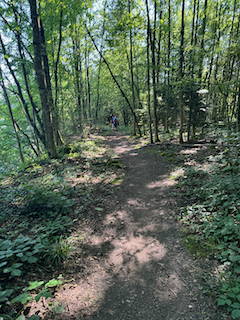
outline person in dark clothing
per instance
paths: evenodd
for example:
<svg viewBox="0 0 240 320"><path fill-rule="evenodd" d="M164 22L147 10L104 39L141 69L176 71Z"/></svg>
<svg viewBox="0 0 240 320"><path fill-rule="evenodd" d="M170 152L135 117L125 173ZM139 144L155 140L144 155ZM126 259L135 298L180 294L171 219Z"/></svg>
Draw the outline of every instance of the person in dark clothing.
<svg viewBox="0 0 240 320"><path fill-rule="evenodd" d="M116 114L113 118L113 122L115 131L119 130L118 129L119 122L117 117Z"/></svg>

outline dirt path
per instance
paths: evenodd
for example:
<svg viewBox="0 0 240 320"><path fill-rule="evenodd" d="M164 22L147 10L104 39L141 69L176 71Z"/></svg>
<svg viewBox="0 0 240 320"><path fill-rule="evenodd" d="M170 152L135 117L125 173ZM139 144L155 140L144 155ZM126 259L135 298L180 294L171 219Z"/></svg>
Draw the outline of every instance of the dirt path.
<svg viewBox="0 0 240 320"><path fill-rule="evenodd" d="M119 320L135 319L148 320L162 319L166 320L209 319L212 307L207 299L202 296L197 279L197 270L193 260L187 253L181 242L177 223L174 217L176 213L177 203L170 195L174 181L168 178L169 170L166 164L160 162L158 156L152 152L148 152L148 147L137 150L128 142L126 138L119 134L109 139L109 144L115 151L126 168L126 175L114 196L117 203L113 215L121 221L122 227L118 231L118 235L112 234L111 244L112 249L109 253L109 262L112 267L112 273L113 277L110 284L105 293L103 302L95 316L90 317L90 319ZM149 148L154 151L154 145Z"/></svg>
<svg viewBox="0 0 240 320"><path fill-rule="evenodd" d="M199 272L196 263L188 253L181 242L180 228L175 218L178 207L177 199L171 196L174 183L169 177L169 165L163 163L154 151L159 149L158 145L142 147L136 150L121 133L117 133L106 139L107 144L117 153L120 161L125 167L125 176L119 184L112 187L114 192L110 197L112 202L105 206L106 213L101 223L89 237L88 244L83 247L82 259L76 260L76 271L80 274L75 284L58 293L58 297L66 305L65 312L60 315L54 315L52 319L125 320L201 320L214 319L214 308L210 299L203 296L198 279ZM43 319L50 319L49 314Z"/></svg>

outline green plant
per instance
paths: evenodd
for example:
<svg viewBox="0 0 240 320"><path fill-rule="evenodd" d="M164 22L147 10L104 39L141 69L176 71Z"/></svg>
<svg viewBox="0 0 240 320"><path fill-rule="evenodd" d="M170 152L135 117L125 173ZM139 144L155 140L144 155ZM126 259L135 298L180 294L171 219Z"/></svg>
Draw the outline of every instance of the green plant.
<svg viewBox="0 0 240 320"><path fill-rule="evenodd" d="M64 282L61 280L62 276L61 275L56 279L52 279L43 285L45 281L39 281L29 282L30 287L24 288L22 289L23 293L19 294L15 298L11 300L11 304L17 303L21 303L22 307L20 311L16 314L16 313L12 308L11 314L0 314L0 319L7 320L24 320L26 319L24 315L25 314L21 314L24 310L24 305L29 301L33 299L37 302L39 302L40 298L43 297L47 298L52 297L52 293L48 290L51 288L56 287L62 284ZM12 289L2 293L3 300L5 301L9 300L8 299L12 294L14 290ZM35 290L40 288L41 287L42 287L40 292L34 297L31 293L32 290ZM37 320L41 317L37 315L32 315L29 319L33 320ZM60 309L58 308L54 311L58 313ZM1 296L1 290L0 292L0 298Z"/></svg>
<svg viewBox="0 0 240 320"><path fill-rule="evenodd" d="M68 216L66 216L59 214L53 221L50 219L47 221L42 223L42 224L43 225L36 229L36 231L41 237L43 239L47 238L48 239L52 239L57 236L59 236L65 232L70 229L70 227L75 220L71 220Z"/></svg>
<svg viewBox="0 0 240 320"><path fill-rule="evenodd" d="M37 262L37 255L41 250L44 247L41 242L37 239L33 240L33 239L26 237L20 234L14 241L8 240L0 240L0 272L5 274L9 274L12 276L21 276L22 272L22 268L21 267L27 263L31 264Z"/></svg>
<svg viewBox="0 0 240 320"><path fill-rule="evenodd" d="M203 170L200 166L197 168L185 167L184 178L180 181L179 185L189 197L194 204L187 206L181 216L182 221L193 234L186 238L186 247L202 256L204 249L208 252L209 244L213 244L212 248L218 259L221 263L221 270L216 277L219 289L214 291L218 298L218 306L230 313L233 319L240 319L240 283L238 278L240 270L240 177L238 173L240 168L239 154L240 150L239 145L239 135L228 134L221 142L229 145L216 156L212 156L208 159L210 164L207 170ZM203 246L207 243L207 249Z"/></svg>
<svg viewBox="0 0 240 320"><path fill-rule="evenodd" d="M73 244L72 238L70 237L66 239L65 239L61 236L60 238L56 239L54 243L49 244L46 248L44 256L46 258L47 262L53 265L57 266L62 264L68 257L69 253L75 249L72 244Z"/></svg>

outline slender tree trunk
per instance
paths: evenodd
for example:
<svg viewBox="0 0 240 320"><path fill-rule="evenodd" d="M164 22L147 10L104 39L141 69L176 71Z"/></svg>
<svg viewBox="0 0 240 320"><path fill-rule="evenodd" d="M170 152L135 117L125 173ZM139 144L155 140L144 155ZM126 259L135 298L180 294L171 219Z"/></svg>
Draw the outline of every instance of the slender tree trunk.
<svg viewBox="0 0 240 320"><path fill-rule="evenodd" d="M79 42L77 38L75 41L73 41L74 62L75 66L75 78L76 84L77 102L77 106L78 122L78 126L80 133L82 130L82 111L81 96L80 77L79 58L79 53L80 55L79 48Z"/></svg>
<svg viewBox="0 0 240 320"><path fill-rule="evenodd" d="M167 58L167 83L168 87L167 91L169 95L170 89L170 64L171 46L171 0L168 0L168 41ZM165 124L165 130L168 134L169 130L168 118L169 116L169 110L170 106L168 102L166 106Z"/></svg>
<svg viewBox="0 0 240 320"><path fill-rule="evenodd" d="M156 69L155 54L155 36L156 18L156 14L157 10L156 5L156 0L155 0L154 5L154 29L153 33L151 30L150 23L149 11L148 4L148 0L146 0L146 4L147 16L148 21L149 29L148 28L150 42L151 46L152 58L152 73L153 93L153 106L154 124L154 128L155 142L156 142L160 141L158 135L158 128L157 109L157 103L156 84L156 74L155 67Z"/></svg>
<svg viewBox="0 0 240 320"><path fill-rule="evenodd" d="M60 55L62 40L62 22L63 14L63 10L62 7L60 13L59 32L59 42L58 47L57 56L55 64L54 74L55 86L55 98L53 111L54 113L53 121L54 127L54 133L57 146L60 146L64 144L61 135L59 131L59 121L58 94L59 89L58 80L58 67L60 59Z"/></svg>
<svg viewBox="0 0 240 320"><path fill-rule="evenodd" d="M180 86L179 98L180 106L180 120L179 139L179 143L183 144L183 136L184 116L184 111L183 92L183 72L184 52L184 16L185 4L185 0L182 0L182 11L181 30L181 35L180 54L180 65L179 70Z"/></svg>
<svg viewBox="0 0 240 320"><path fill-rule="evenodd" d="M82 105L83 115L83 119L86 120L87 118L87 112L86 114L87 105L84 92L84 87L82 71L82 65L81 52L79 52L80 61L79 62L80 78L80 84L82 99Z"/></svg>
<svg viewBox="0 0 240 320"><path fill-rule="evenodd" d="M157 64L156 77L156 81L158 85L160 80L159 78L160 72L160 68L161 52L161 48L162 32L162 13L163 13L162 9L160 9L159 20L160 24L159 25L159 33L158 42L157 57L157 61L156 66ZM162 2L160 2L160 7L162 4ZM169 1L170 3L170 0ZM169 23L169 20L168 21Z"/></svg>
<svg viewBox="0 0 240 320"><path fill-rule="evenodd" d="M9 70L12 76L17 87L18 93L19 96L23 105L26 117L27 117L27 119L33 128L35 133L40 139L45 146L45 139L44 137L39 131L30 115L27 102L26 101L24 98L20 83L19 82L13 70L9 61L5 46L2 39L1 34L0 35L0 43L2 48L2 52L4 56L4 60L5 60Z"/></svg>
<svg viewBox="0 0 240 320"><path fill-rule="evenodd" d="M86 72L87 80L87 84L88 100L88 109L90 121L90 127L92 124L92 118L91 97L91 88L90 83L89 66L89 53L88 51L87 61Z"/></svg>
<svg viewBox="0 0 240 320"><path fill-rule="evenodd" d="M196 0L194 0L193 15L192 21L191 38L191 48L190 57L189 70L191 73L191 78L193 82L194 74L194 57L195 47L193 51L193 48L192 48L194 44L194 38L195 22L196 4ZM190 139L190 134L192 123L192 114L193 110L192 109L192 103L189 104L188 121L187 140L189 143Z"/></svg>
<svg viewBox="0 0 240 320"><path fill-rule="evenodd" d="M152 125L151 109L150 102L150 95L151 97L150 88L150 59L149 54L150 40L149 38L150 34L149 29L150 31L149 21L148 19L147 32L147 84L148 92L147 96L148 114L149 131L150 133L150 141L151 145L153 142Z"/></svg>
<svg viewBox="0 0 240 320"><path fill-rule="evenodd" d="M130 25L129 30L129 44L130 62L129 60L130 66L131 81L132 103L132 107L134 111L135 109L135 99L134 86L134 82L133 65L133 47L132 32L132 28ZM128 0L128 10L129 16L130 18L131 9L130 0ZM134 127L135 129L136 128L136 124L134 122ZM135 134L136 134L135 130L134 128L134 135Z"/></svg>
<svg viewBox="0 0 240 320"><path fill-rule="evenodd" d="M44 68L43 70L42 49L43 45L42 44L40 34L40 23L36 4L36 0L29 0L31 14L33 37L34 59L35 69L40 97L42 106L43 117L45 129L45 136L47 149L51 157L56 157L57 155L56 149L53 136L53 127L51 117L51 97L49 97L49 92L45 75Z"/></svg>
<svg viewBox="0 0 240 320"><path fill-rule="evenodd" d="M2 72L1 65L0 68L0 85L2 88L4 94L4 98L9 110L10 115L11 119L15 134L18 146L18 148L20 156L22 162L24 162L24 158L21 146L20 138L19 138L17 126L16 126L12 111L12 110L9 98L7 92L4 82Z"/></svg>
<svg viewBox="0 0 240 320"><path fill-rule="evenodd" d="M99 108L100 94L99 90L100 88L100 81L101 69L102 63L102 59L100 56L99 61L98 75L97 84L97 97L95 113L95 125L97 125L98 117ZM101 38L102 40L105 32L105 15L107 4L107 0L105 0L104 4L104 8L103 13L104 17L103 22L101 36ZM102 44L100 47L100 51L102 52Z"/></svg>
<svg viewBox="0 0 240 320"><path fill-rule="evenodd" d="M38 113L38 111L33 99L32 95L30 91L29 80L27 75L26 66L26 60L23 48L21 37L18 14L14 6L14 13L16 25L19 27L17 28L16 29L16 36L18 48L18 51L21 59L21 63L24 79L26 89L33 111L33 122L35 117L35 115L37 119L41 129L43 136L44 134L44 129L42 121ZM34 131L35 134L37 139L38 139L38 137ZM12 2L13 4L15 3L13 2Z"/></svg>
<svg viewBox="0 0 240 320"><path fill-rule="evenodd" d="M201 85L202 75L203 67L204 49L204 45L205 31L206 27L207 13L207 6L208 0L205 0L204 7L204 16L202 24L201 40L200 49L200 60L199 75L200 83Z"/></svg>
<svg viewBox="0 0 240 320"><path fill-rule="evenodd" d="M216 45L217 33L217 29L218 31L220 27L221 17L221 5L219 9L218 7L218 1L216 4L216 13L214 27L214 33L212 47L211 57L209 67L209 72L206 73L204 83L208 82L207 83L207 87L209 91L210 85L210 81L213 68L213 65L214 57L216 54ZM219 32L220 34L220 31Z"/></svg>

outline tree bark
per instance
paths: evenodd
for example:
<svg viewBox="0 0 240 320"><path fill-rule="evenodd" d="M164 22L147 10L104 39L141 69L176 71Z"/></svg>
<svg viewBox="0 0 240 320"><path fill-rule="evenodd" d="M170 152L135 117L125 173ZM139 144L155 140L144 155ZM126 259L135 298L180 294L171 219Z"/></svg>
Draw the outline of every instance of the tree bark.
<svg viewBox="0 0 240 320"><path fill-rule="evenodd" d="M184 78L183 72L184 52L184 16L185 4L185 0L182 0L182 11L181 18L182 16L181 23L181 34L180 53L180 65L179 69L180 87L179 97L180 107L180 120L179 139L179 143L183 144L183 136L184 116L184 111L183 92L183 76Z"/></svg>
<svg viewBox="0 0 240 320"><path fill-rule="evenodd" d="M150 94L151 96L150 89L150 59L149 54L150 48L150 44L149 33L150 35L149 28L150 28L149 24L149 20L148 19L147 30L148 30L147 33L147 84L148 92L147 96L148 114L148 120L150 136L150 141L151 145L153 142L152 125L151 109L150 100Z"/></svg>
<svg viewBox="0 0 240 320"><path fill-rule="evenodd" d="M57 157L56 147L55 146L53 134L53 128L51 114L52 100L47 84L46 73L44 72L43 65L42 48L43 46L40 35L40 22L39 18L36 4L36 0L28 0L30 5L31 16L32 24L33 40L34 56L34 62L39 92L41 101L43 117L45 129L45 135L47 150L49 153L50 157L54 158Z"/></svg>
<svg viewBox="0 0 240 320"><path fill-rule="evenodd" d="M157 10L156 5L156 0L154 2L154 31L152 32L151 30L150 21L148 4L148 0L145 1L146 5L147 14L148 24L149 28L148 29L150 42L151 46L152 58L152 73L153 93L153 101L154 129L155 142L156 142L160 141L158 135L158 128L157 109L157 103L156 84L156 73L155 48L155 36L156 18L156 14Z"/></svg>

